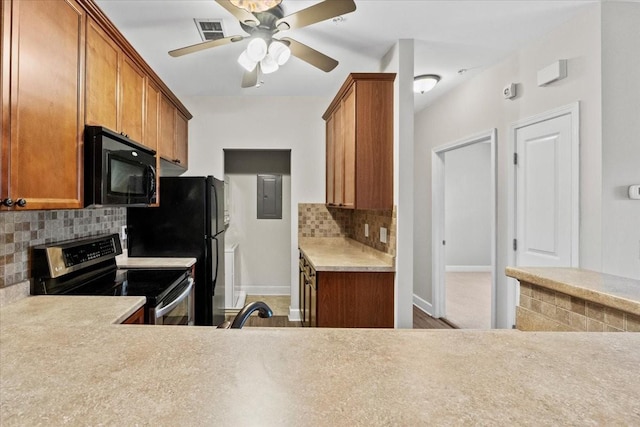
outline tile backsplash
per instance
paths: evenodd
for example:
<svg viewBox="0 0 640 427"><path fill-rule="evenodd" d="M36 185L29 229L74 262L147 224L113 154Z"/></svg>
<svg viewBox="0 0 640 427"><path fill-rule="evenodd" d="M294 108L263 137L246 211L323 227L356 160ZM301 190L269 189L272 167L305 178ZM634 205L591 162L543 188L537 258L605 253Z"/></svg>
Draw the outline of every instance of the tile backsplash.
<svg viewBox="0 0 640 427"><path fill-rule="evenodd" d="M396 251L396 210L390 211L368 210L351 210L335 208L327 208L325 204L317 203L298 204L298 232L301 237L348 237L373 248L389 254L395 257ZM381 243L379 238L381 226L387 228L387 243ZM365 237L364 223L369 225L369 237Z"/></svg>
<svg viewBox="0 0 640 427"><path fill-rule="evenodd" d="M30 263L31 247L41 244L102 234L118 233L122 226L126 226L126 208L103 208L96 209L0 212L0 287L5 287L29 279L31 267Z"/></svg>

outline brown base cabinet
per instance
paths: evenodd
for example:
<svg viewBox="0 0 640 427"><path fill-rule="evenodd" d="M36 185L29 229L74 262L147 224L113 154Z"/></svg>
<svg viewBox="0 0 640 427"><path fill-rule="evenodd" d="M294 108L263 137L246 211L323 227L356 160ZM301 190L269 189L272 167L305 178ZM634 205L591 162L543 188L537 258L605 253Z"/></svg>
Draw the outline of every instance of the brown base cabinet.
<svg viewBox="0 0 640 427"><path fill-rule="evenodd" d="M144 306L143 306L122 322L122 324L144 324Z"/></svg>
<svg viewBox="0 0 640 427"><path fill-rule="evenodd" d="M301 320L304 327L361 328L394 328L394 272L368 272L316 271L302 254L300 260L300 293L299 301L301 309Z"/></svg>

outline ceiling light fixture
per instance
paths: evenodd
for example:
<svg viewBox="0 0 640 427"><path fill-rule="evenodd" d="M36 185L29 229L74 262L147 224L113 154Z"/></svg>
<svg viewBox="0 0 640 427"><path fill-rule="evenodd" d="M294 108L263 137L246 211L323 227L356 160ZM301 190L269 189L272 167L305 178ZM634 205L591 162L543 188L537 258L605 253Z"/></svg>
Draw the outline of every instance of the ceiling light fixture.
<svg viewBox="0 0 640 427"><path fill-rule="evenodd" d="M257 12L263 12L267 10L271 9L279 5L282 0L230 0L231 4L237 7L245 10L252 13Z"/></svg>
<svg viewBox="0 0 640 427"><path fill-rule="evenodd" d="M425 74L427 75L422 75L414 77L414 87L413 89L414 93L418 93L423 94L433 89L440 80L441 79L439 75L431 74Z"/></svg>
<svg viewBox="0 0 640 427"><path fill-rule="evenodd" d="M280 66L285 64L289 59L291 55L291 51L287 44L280 41L274 40L268 44L264 39L256 36L248 45L238 58L238 62L243 68L249 72L253 71L258 63L260 63L260 70L265 74L273 73L278 70Z"/></svg>

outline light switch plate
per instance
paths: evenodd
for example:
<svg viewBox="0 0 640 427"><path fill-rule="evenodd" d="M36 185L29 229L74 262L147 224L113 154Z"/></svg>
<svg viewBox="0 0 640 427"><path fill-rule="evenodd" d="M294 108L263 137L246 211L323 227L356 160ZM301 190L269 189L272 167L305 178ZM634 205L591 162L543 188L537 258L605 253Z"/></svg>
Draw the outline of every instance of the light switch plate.
<svg viewBox="0 0 640 427"><path fill-rule="evenodd" d="M368 224L365 224L364 227L364 233L365 237L369 237L369 228Z"/></svg>
<svg viewBox="0 0 640 427"><path fill-rule="evenodd" d="M380 242L383 243L387 243L387 229L384 227L380 227Z"/></svg>

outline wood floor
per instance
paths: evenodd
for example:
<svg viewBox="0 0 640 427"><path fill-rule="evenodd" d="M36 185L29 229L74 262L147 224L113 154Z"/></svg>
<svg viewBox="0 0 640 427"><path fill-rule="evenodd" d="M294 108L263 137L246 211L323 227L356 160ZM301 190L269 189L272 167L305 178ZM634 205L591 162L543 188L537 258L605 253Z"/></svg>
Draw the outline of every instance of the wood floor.
<svg viewBox="0 0 640 427"><path fill-rule="evenodd" d="M440 319L433 318L415 306L413 306L413 329L454 329L454 326Z"/></svg>
<svg viewBox="0 0 640 427"><path fill-rule="evenodd" d="M259 317L254 313L245 323L244 327L302 327L301 322L295 321L289 321L287 313L290 300L289 296L247 296L247 303L255 300L263 301L269 305L275 313L271 318L264 319ZM453 329L456 327L440 319L435 319L414 306L413 309L413 329ZM233 315L228 317L232 319Z"/></svg>

